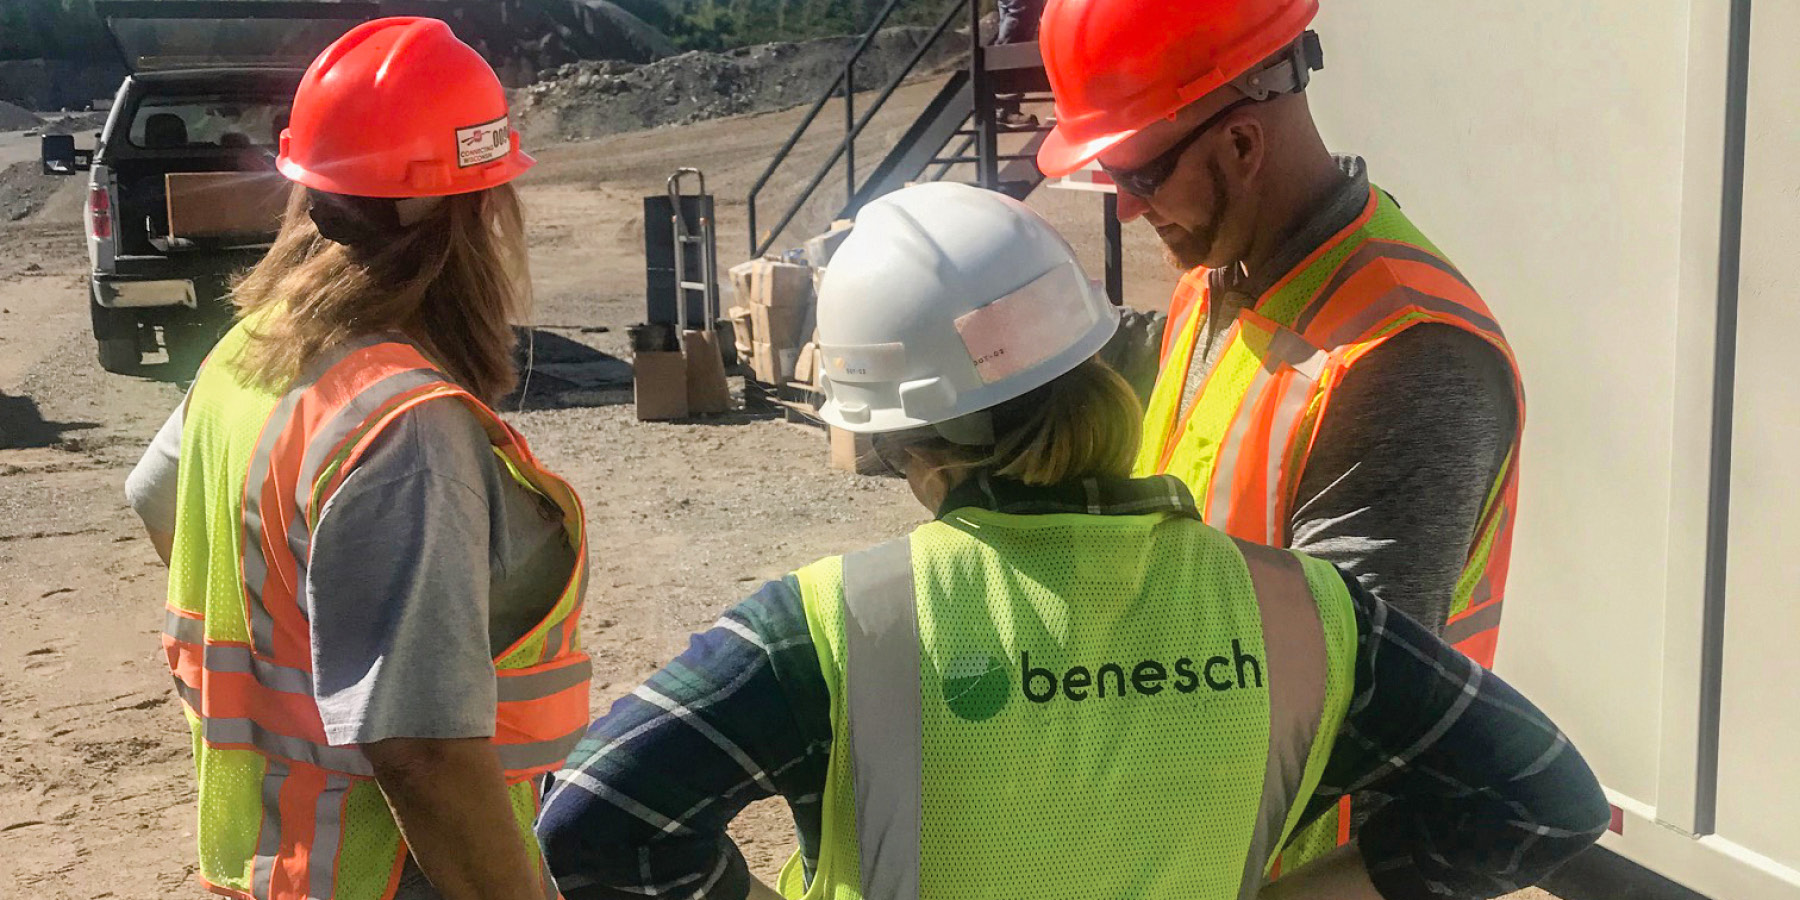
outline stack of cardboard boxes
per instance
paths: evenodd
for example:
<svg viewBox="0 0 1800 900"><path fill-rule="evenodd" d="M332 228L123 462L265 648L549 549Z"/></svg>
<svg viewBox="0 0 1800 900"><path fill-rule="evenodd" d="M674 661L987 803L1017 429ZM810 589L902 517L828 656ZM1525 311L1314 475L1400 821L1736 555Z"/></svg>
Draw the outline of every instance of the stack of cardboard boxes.
<svg viewBox="0 0 1800 900"><path fill-rule="evenodd" d="M729 270L738 305L727 311L736 329L740 359L748 359L754 380L777 389L773 393L779 397L782 388L799 389L801 397L818 388L820 360L815 337L817 287L832 256L850 233L854 223L841 219L826 233L807 241L803 251L787 257L758 259L743 263ZM831 465L835 468L869 474L877 467L870 450L868 437L830 428Z"/></svg>

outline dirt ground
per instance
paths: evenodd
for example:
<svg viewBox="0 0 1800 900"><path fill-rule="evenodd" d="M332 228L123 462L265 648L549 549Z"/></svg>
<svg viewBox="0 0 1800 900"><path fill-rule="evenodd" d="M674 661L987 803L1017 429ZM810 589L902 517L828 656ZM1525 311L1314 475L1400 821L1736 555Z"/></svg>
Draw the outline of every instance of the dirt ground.
<svg viewBox="0 0 1800 900"><path fill-rule="evenodd" d="M194 878L192 773L187 736L158 646L165 573L122 498L121 484L146 442L181 397L181 385L105 374L95 364L88 330L79 211L81 185L71 181L45 208L21 223L0 223L0 898L144 900L202 896ZM855 549L901 533L925 516L899 483L830 471L822 434L774 419L741 415L687 424L639 424L618 388L553 394L560 381L546 374L524 409L510 414L549 465L572 479L589 507L593 578L583 625L595 659L594 708L598 713L684 647L686 639L760 582L822 556ZM596 370L617 372L625 351L624 326L642 319L641 196L656 192L675 163L703 167L721 201L721 263L743 258L743 193L796 118L789 112L546 148L524 191L531 220L538 326ZM792 848L792 826L780 805L766 802L747 813L734 830L755 871L770 877ZM1098 197L1041 190L1036 200L1068 229L1098 272ZM1141 305L1158 303L1173 283L1142 228L1132 232L1130 297ZM828 135L801 144L801 157L817 160ZM797 184L811 170L797 165L777 186Z"/></svg>

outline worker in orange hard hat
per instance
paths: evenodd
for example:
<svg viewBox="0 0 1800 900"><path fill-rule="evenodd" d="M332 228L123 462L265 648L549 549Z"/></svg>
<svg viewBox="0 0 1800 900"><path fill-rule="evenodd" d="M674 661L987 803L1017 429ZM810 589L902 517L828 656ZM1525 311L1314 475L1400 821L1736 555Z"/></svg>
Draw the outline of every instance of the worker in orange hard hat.
<svg viewBox="0 0 1800 900"><path fill-rule="evenodd" d="M515 385L512 321L529 302L521 211L510 181L532 166L509 122L505 93L490 67L435 18L372 20L353 29L316 59L299 86L276 167L296 184L275 246L234 289L241 320L221 341L128 482L127 493L171 570L163 643L194 740L199 795L199 875L211 891L247 900L541 900L558 896L531 830L545 776L558 768L587 725L590 664L577 639L586 561L581 507L572 489L543 466L492 407Z"/></svg>
<svg viewBox="0 0 1800 900"><path fill-rule="evenodd" d="M1329 153L1315 126L1304 89L1324 61L1320 39L1309 28L1319 0L1051 0L1040 26L1041 49L1056 99L1057 125L1037 156L1042 171L1059 176L1096 162L1118 187L1120 218L1148 221L1183 275L1167 316L1129 316L1138 338L1109 357L1124 373L1155 368L1137 474L1175 474L1192 488L1207 521L1239 538L1298 549L1335 562L1373 592L1487 666L1493 663L1516 501L1523 395L1514 358L1497 322L1467 278L1407 218L1391 195L1372 184L1363 159ZM1342 821L1308 840L1327 847L1348 837Z"/></svg>

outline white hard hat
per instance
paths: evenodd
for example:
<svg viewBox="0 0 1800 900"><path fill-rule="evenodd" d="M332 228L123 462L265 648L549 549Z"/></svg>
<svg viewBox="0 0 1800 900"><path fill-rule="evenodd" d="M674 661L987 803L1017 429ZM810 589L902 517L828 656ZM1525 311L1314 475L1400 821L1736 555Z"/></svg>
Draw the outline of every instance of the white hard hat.
<svg viewBox="0 0 1800 900"><path fill-rule="evenodd" d="M863 208L854 229L832 258L818 290L817 326L824 402L819 414L830 424L853 432L884 433L935 425L954 440L960 427L952 421L993 407L1045 385L1094 356L1116 332L1119 314L1100 286L1087 277L1069 244L1039 214L1010 197L964 184L930 183L896 191Z"/></svg>

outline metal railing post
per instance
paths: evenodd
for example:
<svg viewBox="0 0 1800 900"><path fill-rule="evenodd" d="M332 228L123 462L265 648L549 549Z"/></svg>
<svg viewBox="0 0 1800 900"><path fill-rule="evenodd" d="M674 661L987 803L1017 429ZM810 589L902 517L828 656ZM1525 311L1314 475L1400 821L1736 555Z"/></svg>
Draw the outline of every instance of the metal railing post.
<svg viewBox="0 0 1800 900"><path fill-rule="evenodd" d="M845 140L846 180L847 185L846 206L854 202L856 191L855 140L854 84L853 61L846 68L844 75Z"/></svg>
<svg viewBox="0 0 1800 900"><path fill-rule="evenodd" d="M981 37L981 5L979 0L967 0L970 16L970 70L974 108L973 115L977 141L977 170L979 186L988 189L996 189L998 180L997 151L997 137L995 131L995 106L990 85L990 78L985 63L985 51Z"/></svg>

